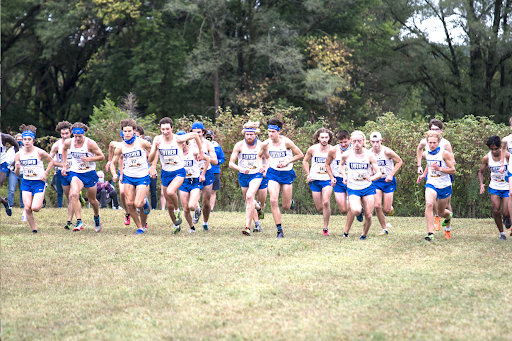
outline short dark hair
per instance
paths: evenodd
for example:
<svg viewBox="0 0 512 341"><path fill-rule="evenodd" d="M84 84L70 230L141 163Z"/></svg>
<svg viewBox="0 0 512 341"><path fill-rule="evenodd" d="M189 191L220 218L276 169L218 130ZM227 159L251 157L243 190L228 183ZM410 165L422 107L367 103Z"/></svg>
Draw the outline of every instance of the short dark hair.
<svg viewBox="0 0 512 341"><path fill-rule="evenodd" d="M339 140L348 139L350 139L350 135L348 131L346 130L341 130L336 134L336 138Z"/></svg>
<svg viewBox="0 0 512 341"><path fill-rule="evenodd" d="M492 135L494 136L489 137L486 144L487 144L488 148L489 147L493 145L495 145L497 147L501 147L501 140L499 136L495 135Z"/></svg>
<svg viewBox="0 0 512 341"><path fill-rule="evenodd" d="M159 127L160 127L164 124L170 124L171 128L173 128L173 123L172 119L168 117L166 117L162 118L159 122Z"/></svg>
<svg viewBox="0 0 512 341"><path fill-rule="evenodd" d="M432 125L434 125L438 127L442 130L443 130L443 122L438 119L432 119L429 123L429 130L431 129Z"/></svg>
<svg viewBox="0 0 512 341"><path fill-rule="evenodd" d="M276 119L271 119L268 121L268 125L275 125L279 127L281 130L283 126L283 124L280 120Z"/></svg>
<svg viewBox="0 0 512 341"><path fill-rule="evenodd" d="M144 135L145 131L144 133L144 128L142 126L138 125L136 127L136 131L139 132L140 135Z"/></svg>
<svg viewBox="0 0 512 341"><path fill-rule="evenodd" d="M136 131L137 125L135 121L136 120L130 119L124 119L120 121L121 130L122 129L125 127L132 127L134 131L135 129Z"/></svg>
<svg viewBox="0 0 512 341"><path fill-rule="evenodd" d="M55 130L55 131L59 133L63 130L69 129L71 131L72 124L70 122L66 121L61 121L63 122L59 122Z"/></svg>

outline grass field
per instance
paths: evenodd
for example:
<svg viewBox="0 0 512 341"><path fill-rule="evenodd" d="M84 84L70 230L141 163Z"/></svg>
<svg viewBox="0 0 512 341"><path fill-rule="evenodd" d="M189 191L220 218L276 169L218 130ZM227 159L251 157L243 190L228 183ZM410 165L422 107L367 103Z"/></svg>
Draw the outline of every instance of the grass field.
<svg viewBox="0 0 512 341"><path fill-rule="evenodd" d="M63 229L65 212L57 209L44 209L35 216L40 233L33 235L27 223L20 222L21 210L16 208L12 217L1 216L1 340L171 340L228 339L310 340L315 339L385 340L408 339L435 340L512 340L512 265L512 238L500 242L493 221L454 219L452 241L444 240L442 232L438 232L433 243L424 242L425 224L422 218L388 218L392 226L389 237L377 237L380 228L375 222L366 241L358 240L363 225L356 222L348 240L341 237L344 217L336 216L331 219L330 238L321 234L321 216L283 215L285 238L277 241L272 216L268 213L262 225L264 232L248 237L242 235L243 213L213 212L210 232L171 234L168 214L159 210L150 214L150 228L146 235L135 235L135 226L125 227L122 221L122 211L101 210L104 231L98 234L93 231L92 210L84 210L85 230L75 233Z"/></svg>

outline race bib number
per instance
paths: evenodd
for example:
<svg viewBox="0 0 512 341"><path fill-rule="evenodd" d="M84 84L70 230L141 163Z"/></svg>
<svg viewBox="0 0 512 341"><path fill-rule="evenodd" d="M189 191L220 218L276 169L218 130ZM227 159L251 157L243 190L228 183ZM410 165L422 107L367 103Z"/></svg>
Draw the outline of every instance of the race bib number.
<svg viewBox="0 0 512 341"><path fill-rule="evenodd" d="M203 160L198 162L199 168L201 172L205 169L205 161Z"/></svg>
<svg viewBox="0 0 512 341"><path fill-rule="evenodd" d="M257 161L246 161L246 168L250 169L252 170L257 169Z"/></svg>
<svg viewBox="0 0 512 341"><path fill-rule="evenodd" d="M442 173L442 172L435 170L430 170L430 172L429 176L433 178L441 177Z"/></svg>
<svg viewBox="0 0 512 341"><path fill-rule="evenodd" d="M89 162L79 162L78 165L78 170L82 171L85 170L89 169L90 168L89 166Z"/></svg>
<svg viewBox="0 0 512 341"><path fill-rule="evenodd" d="M193 173L192 175L192 169L190 168L186 168L186 177L192 177Z"/></svg>
<svg viewBox="0 0 512 341"><path fill-rule="evenodd" d="M29 178L33 177L37 177L37 175L36 168L32 167L24 167L24 177L28 177Z"/></svg>
<svg viewBox="0 0 512 341"><path fill-rule="evenodd" d="M505 174L491 174L491 180L495 181L496 182L504 183L505 181Z"/></svg>
<svg viewBox="0 0 512 341"><path fill-rule="evenodd" d="M178 157L176 156L164 156L164 163L168 165L177 165L178 163Z"/></svg>
<svg viewBox="0 0 512 341"><path fill-rule="evenodd" d="M316 173L319 174L327 174L325 165L318 165L316 168Z"/></svg>
<svg viewBox="0 0 512 341"><path fill-rule="evenodd" d="M72 159L68 159L67 162L67 168L70 169L72 165Z"/></svg>
<svg viewBox="0 0 512 341"><path fill-rule="evenodd" d="M379 169L382 175L384 176L386 174L386 170L385 167L379 167Z"/></svg>
<svg viewBox="0 0 512 341"><path fill-rule="evenodd" d="M128 161L128 166L129 168L134 167L140 167L142 163L139 157L132 157L134 158L130 158L126 161Z"/></svg>
<svg viewBox="0 0 512 341"><path fill-rule="evenodd" d="M354 180L357 181L362 181L366 180L367 175L367 171L365 170L356 170L358 171L354 171Z"/></svg>

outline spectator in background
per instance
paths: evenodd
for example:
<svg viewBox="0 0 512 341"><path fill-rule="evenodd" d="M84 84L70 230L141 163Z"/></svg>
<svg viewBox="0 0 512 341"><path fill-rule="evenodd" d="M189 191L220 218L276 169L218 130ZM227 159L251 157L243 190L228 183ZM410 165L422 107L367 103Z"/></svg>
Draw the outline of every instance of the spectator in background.
<svg viewBox="0 0 512 341"><path fill-rule="evenodd" d="M104 171L97 171L98 178L96 199L99 201L100 208L106 208L108 203L111 203L113 209L123 209L119 205L117 193L108 181L105 181L104 175Z"/></svg>
<svg viewBox="0 0 512 341"><path fill-rule="evenodd" d="M20 208L24 208L22 197L21 189L21 182L23 177L23 173L18 176L14 173L15 166L14 161L16 152L13 146L7 152L6 157L6 161L8 165L10 171L8 177L8 203L11 208L14 204L14 195L18 185L20 188ZM22 134L18 133L15 137L19 147L19 151L23 149Z"/></svg>
<svg viewBox="0 0 512 341"><path fill-rule="evenodd" d="M213 140L215 136L214 132L212 130L208 130L205 135L205 138L210 141L213 145L217 156L218 161L218 165L212 165L212 169L214 174L214 181L212 189L212 192L210 200L211 211L213 211L215 205L216 197L216 191L220 190L221 186L220 177L220 165L225 162L225 156L221 147L217 142Z"/></svg>

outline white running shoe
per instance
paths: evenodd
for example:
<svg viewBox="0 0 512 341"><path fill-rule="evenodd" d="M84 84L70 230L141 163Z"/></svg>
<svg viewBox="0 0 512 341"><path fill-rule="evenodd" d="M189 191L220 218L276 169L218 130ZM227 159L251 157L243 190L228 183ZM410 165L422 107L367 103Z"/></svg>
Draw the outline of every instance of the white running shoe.
<svg viewBox="0 0 512 341"><path fill-rule="evenodd" d="M197 224L200 218L202 211L202 210L200 206L201 205L198 205L194 212L193 220L193 224Z"/></svg>
<svg viewBox="0 0 512 341"><path fill-rule="evenodd" d="M386 228L390 228L393 226L389 223L387 223L386 226Z"/></svg>

